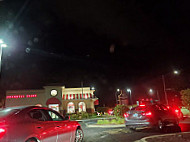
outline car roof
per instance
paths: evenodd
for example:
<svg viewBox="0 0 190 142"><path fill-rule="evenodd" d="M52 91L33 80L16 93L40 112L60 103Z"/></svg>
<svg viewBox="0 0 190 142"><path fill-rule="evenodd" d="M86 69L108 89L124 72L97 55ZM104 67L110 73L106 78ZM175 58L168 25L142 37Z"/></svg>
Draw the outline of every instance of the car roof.
<svg viewBox="0 0 190 142"><path fill-rule="evenodd" d="M0 109L0 111L3 110L11 109L14 110L21 110L25 109L36 108L47 109L49 108L37 106L16 106L14 107L7 107Z"/></svg>

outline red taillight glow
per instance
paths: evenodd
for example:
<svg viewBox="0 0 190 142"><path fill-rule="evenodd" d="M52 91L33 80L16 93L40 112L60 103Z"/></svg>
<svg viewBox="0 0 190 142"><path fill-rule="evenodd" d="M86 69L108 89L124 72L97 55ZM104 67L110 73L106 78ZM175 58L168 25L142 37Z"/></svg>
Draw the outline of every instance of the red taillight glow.
<svg viewBox="0 0 190 142"><path fill-rule="evenodd" d="M129 114L128 113L124 113L124 116L125 118L129 116Z"/></svg>
<svg viewBox="0 0 190 142"><path fill-rule="evenodd" d="M140 104L140 107L145 107L145 104Z"/></svg>
<svg viewBox="0 0 190 142"><path fill-rule="evenodd" d="M170 109L170 106L167 106L168 109Z"/></svg>
<svg viewBox="0 0 190 142"><path fill-rule="evenodd" d="M176 109L175 112L178 113L180 111Z"/></svg>
<svg viewBox="0 0 190 142"><path fill-rule="evenodd" d="M150 112L143 112L142 115L145 116L152 116L152 113Z"/></svg>
<svg viewBox="0 0 190 142"><path fill-rule="evenodd" d="M0 128L0 138L1 138L5 135L6 131L5 128Z"/></svg>

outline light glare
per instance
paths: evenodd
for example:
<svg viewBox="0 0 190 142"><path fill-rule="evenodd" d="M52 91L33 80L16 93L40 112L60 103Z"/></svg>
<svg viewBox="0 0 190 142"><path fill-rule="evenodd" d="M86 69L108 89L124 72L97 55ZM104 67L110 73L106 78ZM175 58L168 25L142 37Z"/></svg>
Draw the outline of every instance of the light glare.
<svg viewBox="0 0 190 142"><path fill-rule="evenodd" d="M4 43L2 39L0 39L0 44Z"/></svg>
<svg viewBox="0 0 190 142"><path fill-rule="evenodd" d="M1 44L1 47L6 48L7 46L7 44Z"/></svg>
<svg viewBox="0 0 190 142"><path fill-rule="evenodd" d="M148 92L153 93L153 90L151 89L148 90L150 91Z"/></svg>
<svg viewBox="0 0 190 142"><path fill-rule="evenodd" d="M131 92L131 89L127 89L127 92Z"/></svg>
<svg viewBox="0 0 190 142"><path fill-rule="evenodd" d="M174 69L174 74L179 74L179 71L175 70Z"/></svg>

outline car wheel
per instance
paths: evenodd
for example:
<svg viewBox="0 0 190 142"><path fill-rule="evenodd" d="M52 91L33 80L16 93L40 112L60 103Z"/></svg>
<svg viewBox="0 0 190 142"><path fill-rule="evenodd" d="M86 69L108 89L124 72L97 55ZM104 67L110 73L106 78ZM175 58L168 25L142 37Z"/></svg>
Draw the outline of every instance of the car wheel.
<svg viewBox="0 0 190 142"><path fill-rule="evenodd" d="M127 129L134 131L136 131L136 127L134 127L126 126Z"/></svg>
<svg viewBox="0 0 190 142"><path fill-rule="evenodd" d="M75 142L82 142L83 140L84 134L83 136L83 131L81 129L77 129L75 135Z"/></svg>
<svg viewBox="0 0 190 142"><path fill-rule="evenodd" d="M36 139L32 138L31 138L26 141L27 142L38 142Z"/></svg>
<svg viewBox="0 0 190 142"><path fill-rule="evenodd" d="M177 132L181 132L181 127L179 125L175 125L174 128L174 132L179 133Z"/></svg>
<svg viewBox="0 0 190 142"><path fill-rule="evenodd" d="M158 122L158 128L162 133L164 128L164 123L160 120Z"/></svg>

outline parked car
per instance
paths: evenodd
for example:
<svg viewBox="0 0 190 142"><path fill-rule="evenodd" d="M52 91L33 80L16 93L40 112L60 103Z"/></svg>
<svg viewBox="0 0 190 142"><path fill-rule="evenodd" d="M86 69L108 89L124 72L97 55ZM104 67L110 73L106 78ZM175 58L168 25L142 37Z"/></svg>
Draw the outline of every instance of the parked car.
<svg viewBox="0 0 190 142"><path fill-rule="evenodd" d="M81 142L83 139L83 132L79 123L75 121L71 121L67 118L69 117L64 117L58 113L58 112L48 108L36 106L25 106L21 107L15 107L5 108L1 110L0 111L0 141L5 142L59 142L65 142L72 141Z"/></svg>
<svg viewBox="0 0 190 142"><path fill-rule="evenodd" d="M125 120L125 125L130 128L135 129L139 127L146 127L157 128L162 131L168 126L174 126L177 128L179 128L178 123L179 121L177 116L174 112L169 109L164 105L158 104L151 104L149 105L141 105L133 108L124 114Z"/></svg>

